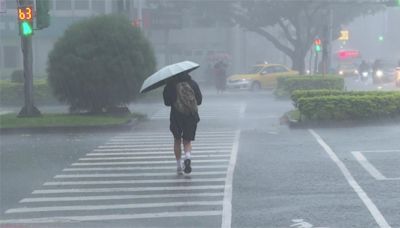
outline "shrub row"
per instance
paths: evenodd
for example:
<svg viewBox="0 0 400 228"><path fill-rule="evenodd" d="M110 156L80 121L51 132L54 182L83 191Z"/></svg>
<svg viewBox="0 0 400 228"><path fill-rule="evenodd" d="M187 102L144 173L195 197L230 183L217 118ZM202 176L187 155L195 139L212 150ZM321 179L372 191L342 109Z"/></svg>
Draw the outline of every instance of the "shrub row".
<svg viewBox="0 0 400 228"><path fill-rule="evenodd" d="M343 95L310 97L301 97L297 100L299 112L300 110L302 116L307 120L349 120L373 118L389 117L400 116L400 92L384 94L373 94L376 92L371 92L371 94L360 96L356 95L356 96L347 94Z"/></svg>
<svg viewBox="0 0 400 228"><path fill-rule="evenodd" d="M324 75L326 76L318 75L313 76L289 76L279 77L277 80L277 87L274 94L278 97L290 97L293 91L298 90L324 89L335 90L344 90L344 78L332 75Z"/></svg>
<svg viewBox="0 0 400 228"><path fill-rule="evenodd" d="M0 105L17 105L19 106L24 104L24 83L16 83L8 81L0 81ZM34 81L34 99L35 103L40 104L58 104L51 91L51 89L45 80Z"/></svg>
<svg viewBox="0 0 400 228"><path fill-rule="evenodd" d="M295 107L298 107L298 100L301 98L315 97L332 96L338 96L342 95L351 96L381 96L390 95L398 93L399 92L393 91L351 91L331 90L297 90L292 92L291 99Z"/></svg>

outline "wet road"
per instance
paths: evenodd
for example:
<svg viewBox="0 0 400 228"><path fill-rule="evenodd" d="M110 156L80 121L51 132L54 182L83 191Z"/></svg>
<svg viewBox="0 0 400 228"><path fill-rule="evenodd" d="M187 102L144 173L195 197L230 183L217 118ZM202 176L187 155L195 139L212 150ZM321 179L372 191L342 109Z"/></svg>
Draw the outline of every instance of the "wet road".
<svg viewBox="0 0 400 228"><path fill-rule="evenodd" d="M168 130L168 111L161 103L136 105L136 109L147 111L149 119L128 132L63 134L1 135L1 227L13 227L4 224L23 224L19 227L222 227L292 227L363 227L400 227L400 147L398 140L400 125L368 126L350 128L306 129L293 130L279 124L279 116L292 108L290 101L276 101L270 92L253 93L239 92L217 96L212 93L206 94L203 105L200 109L201 119L193 151L193 173L189 176L176 175L170 134Z"/></svg>

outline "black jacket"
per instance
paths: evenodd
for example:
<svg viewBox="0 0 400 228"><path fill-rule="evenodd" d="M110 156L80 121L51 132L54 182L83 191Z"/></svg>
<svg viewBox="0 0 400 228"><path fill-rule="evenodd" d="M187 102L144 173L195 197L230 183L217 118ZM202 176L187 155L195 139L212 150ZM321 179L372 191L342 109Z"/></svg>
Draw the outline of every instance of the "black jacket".
<svg viewBox="0 0 400 228"><path fill-rule="evenodd" d="M193 80L192 80L190 76L187 76L180 80L174 80L168 83L165 87L163 92L164 104L167 106L171 106L170 119L172 121L174 121L180 118L191 118L196 121L200 121L200 119L198 113L194 116L187 116L178 112L174 106L173 105L175 102L177 98L176 86L178 82L186 81L191 86L194 91L196 100L197 101L197 105L201 105L202 101L202 95L199 87L197 83Z"/></svg>

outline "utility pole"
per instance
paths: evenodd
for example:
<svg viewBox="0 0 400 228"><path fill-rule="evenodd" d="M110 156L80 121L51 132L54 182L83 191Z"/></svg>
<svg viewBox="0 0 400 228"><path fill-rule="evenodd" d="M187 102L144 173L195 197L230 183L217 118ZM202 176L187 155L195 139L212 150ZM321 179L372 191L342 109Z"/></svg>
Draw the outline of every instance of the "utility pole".
<svg viewBox="0 0 400 228"><path fill-rule="evenodd" d="M23 57L24 85L24 106L19 113L17 117L33 117L41 115L40 111L34 106L33 91L33 53L32 48L33 22L32 24L33 16L33 0L17 0L18 6L18 12L19 28L21 39L21 45Z"/></svg>

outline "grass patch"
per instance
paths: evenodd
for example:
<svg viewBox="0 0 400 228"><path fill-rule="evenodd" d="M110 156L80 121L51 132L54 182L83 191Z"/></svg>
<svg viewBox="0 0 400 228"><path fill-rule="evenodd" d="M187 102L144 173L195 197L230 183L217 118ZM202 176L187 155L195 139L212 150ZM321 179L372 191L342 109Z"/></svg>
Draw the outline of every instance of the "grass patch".
<svg viewBox="0 0 400 228"><path fill-rule="evenodd" d="M145 117L140 114L133 114L122 116L100 115L83 115L61 114L44 114L40 117L30 117L18 118L15 113L9 114L0 115L0 128L18 128L33 127L31 128L40 127L70 127L77 126L81 127L86 126L102 126L123 124L133 118L139 118L141 119Z"/></svg>

